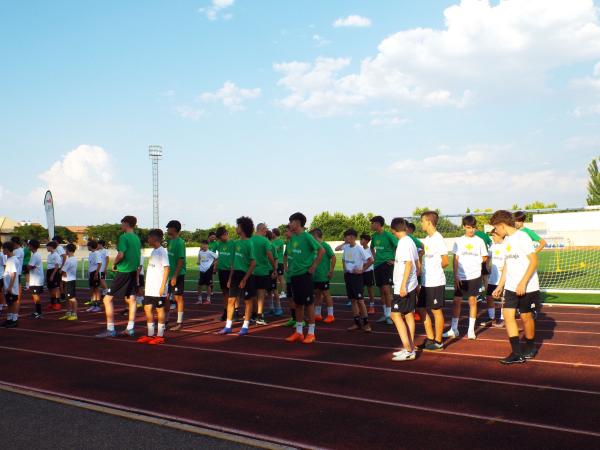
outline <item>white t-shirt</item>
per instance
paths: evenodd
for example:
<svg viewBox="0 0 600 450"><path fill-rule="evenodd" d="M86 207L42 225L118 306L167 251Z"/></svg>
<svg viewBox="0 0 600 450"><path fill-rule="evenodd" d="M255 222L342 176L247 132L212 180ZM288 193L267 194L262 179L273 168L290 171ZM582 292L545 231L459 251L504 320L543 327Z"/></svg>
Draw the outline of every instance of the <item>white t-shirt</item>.
<svg viewBox="0 0 600 450"><path fill-rule="evenodd" d="M411 272L407 280L406 289L408 294L418 287L417 272L417 262L419 258L417 248L413 240L409 236L405 236L399 240L396 250L395 257L395 262L393 271L394 293L399 296L404 275L406 262L411 261L412 265Z"/></svg>
<svg viewBox="0 0 600 450"><path fill-rule="evenodd" d="M206 272L211 267L214 262L218 257L217 253L213 252L209 250L205 251L200 250L198 256L199 264L199 268L200 272Z"/></svg>
<svg viewBox="0 0 600 450"><path fill-rule="evenodd" d="M58 245L55 251L55 252L62 260L62 257L66 252L63 246L59 245Z"/></svg>
<svg viewBox="0 0 600 450"><path fill-rule="evenodd" d="M99 252L97 251L90 251L89 254L88 259L89 265L88 269L89 273L92 273L96 271L99 262Z"/></svg>
<svg viewBox="0 0 600 450"><path fill-rule="evenodd" d="M462 236L455 241L452 252L459 257L458 262L458 274L460 280L470 280L478 278L481 276L483 257L487 256L487 249L484 241L480 238L476 236L470 237Z"/></svg>
<svg viewBox="0 0 600 450"><path fill-rule="evenodd" d="M506 276L505 289L514 292L528 269L529 263L528 255L535 252L533 242L525 232L518 230L512 235L506 237L504 242L506 246L506 260L505 264ZM536 270L527 284L526 293L539 291L539 278Z"/></svg>
<svg viewBox="0 0 600 450"><path fill-rule="evenodd" d="M37 251L32 253L28 266L31 267L29 272L30 276L29 282L30 286L44 286L44 272L42 260L41 255Z"/></svg>
<svg viewBox="0 0 600 450"><path fill-rule="evenodd" d="M489 248L489 256L491 259L491 268L489 280L489 284L494 285L498 285L502 275L502 271L504 267L506 256L506 243L504 242L502 243L493 243Z"/></svg>
<svg viewBox="0 0 600 450"><path fill-rule="evenodd" d="M6 262L3 276L4 282L4 292L9 293L17 296L19 292L18 271L18 259L14 255L8 258L7 258ZM12 274L15 274L15 280L12 288L10 292L8 290L10 285L11 279Z"/></svg>
<svg viewBox="0 0 600 450"><path fill-rule="evenodd" d="M162 282L164 270L164 267L169 267L169 262L167 250L161 246L152 250L147 267L147 272L145 280L145 295L148 297L160 297L160 290ZM165 288L163 292L163 296L167 294L166 283L165 284Z"/></svg>
<svg viewBox="0 0 600 450"><path fill-rule="evenodd" d="M16 259L15 264L16 262L18 275L21 275L22 273L24 257L24 251L22 247L18 247L13 250L13 255Z"/></svg>
<svg viewBox="0 0 600 450"><path fill-rule="evenodd" d="M139 267L141 267L140 274L140 275L144 275L145 271L145 257L142 252L140 258L140 262Z"/></svg>
<svg viewBox="0 0 600 450"><path fill-rule="evenodd" d="M3 276L5 268L7 258L0 250L0 278Z"/></svg>
<svg viewBox="0 0 600 450"><path fill-rule="evenodd" d="M369 247L365 248L363 246L363 248L366 252L369 257L369 258L373 258L373 255L371 250ZM365 272L369 272L374 270L374 266L372 263L365 271Z"/></svg>
<svg viewBox="0 0 600 450"><path fill-rule="evenodd" d="M353 273L358 269L362 271L364 264L369 260L370 256L363 247L357 244L353 247L346 243L343 247L343 257L345 272Z"/></svg>
<svg viewBox="0 0 600 450"><path fill-rule="evenodd" d="M96 251L97 255L98 255L98 259L101 264L100 272L102 273L106 272L107 258L108 253L107 249L103 248Z"/></svg>
<svg viewBox="0 0 600 450"><path fill-rule="evenodd" d="M76 280L77 266L77 258L74 256L68 257L65 263L62 268L62 281L67 282Z"/></svg>
<svg viewBox="0 0 600 450"><path fill-rule="evenodd" d="M446 279L444 271L442 267L442 257L448 254L447 246L441 234L436 231L433 235L425 237L422 241L424 245L424 254L422 262L422 276L423 286L428 287L446 286Z"/></svg>
<svg viewBox="0 0 600 450"><path fill-rule="evenodd" d="M51 252L53 253L48 253L47 262L47 269L49 270L54 269L62 264L62 261L60 257L57 253L58 252Z"/></svg>

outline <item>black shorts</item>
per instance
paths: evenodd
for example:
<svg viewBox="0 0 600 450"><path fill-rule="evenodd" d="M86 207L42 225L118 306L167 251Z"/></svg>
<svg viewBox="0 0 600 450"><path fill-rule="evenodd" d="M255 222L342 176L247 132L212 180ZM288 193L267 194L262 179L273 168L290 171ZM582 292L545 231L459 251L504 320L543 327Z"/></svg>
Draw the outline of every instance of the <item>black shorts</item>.
<svg viewBox="0 0 600 450"><path fill-rule="evenodd" d="M214 270L210 269L205 272L200 272L198 283L199 286L208 286L212 287L213 283L213 271Z"/></svg>
<svg viewBox="0 0 600 450"><path fill-rule="evenodd" d="M492 284L488 284L486 291L487 296L492 296L492 295L494 291L497 287L497 285Z"/></svg>
<svg viewBox="0 0 600 450"><path fill-rule="evenodd" d="M443 308L445 300L445 284L440 286L430 287L426 287L422 286L419 292L417 303L417 308L424 308L432 310L435 310Z"/></svg>
<svg viewBox="0 0 600 450"><path fill-rule="evenodd" d="M478 278L470 280L461 280L459 289L455 289L454 297L476 297L479 293L482 286L482 280L480 276Z"/></svg>
<svg viewBox="0 0 600 450"><path fill-rule="evenodd" d="M229 293L230 298L233 297L238 297L244 300L250 300L256 296L256 284L254 275L249 277L244 288L240 288L239 285L246 273L242 271L235 270L232 276L231 285Z"/></svg>
<svg viewBox="0 0 600 450"><path fill-rule="evenodd" d="M100 272L100 278L101 280L105 280L106 278L106 272Z"/></svg>
<svg viewBox="0 0 600 450"><path fill-rule="evenodd" d="M31 293L35 295L39 295L43 293L43 286L30 286Z"/></svg>
<svg viewBox="0 0 600 450"><path fill-rule="evenodd" d="M392 286L393 284L393 265L389 264L386 262L381 264L374 269L374 273L376 285L380 288L387 285Z"/></svg>
<svg viewBox="0 0 600 450"><path fill-rule="evenodd" d="M392 313L399 313L404 314L413 313L415 310L417 299L417 289L415 289L409 293L404 297L394 294L392 302Z"/></svg>
<svg viewBox="0 0 600 450"><path fill-rule="evenodd" d="M517 296L515 292L506 290L504 292L504 308L514 309L518 309L520 313L529 313L534 311L538 309L540 304L541 297L540 296L540 292L538 291L531 292L521 297Z"/></svg>
<svg viewBox="0 0 600 450"><path fill-rule="evenodd" d="M135 294L136 288L136 284L137 272L117 272L114 279L112 281L107 293L107 295L114 297L126 298L131 296Z"/></svg>
<svg viewBox="0 0 600 450"><path fill-rule="evenodd" d="M175 286L171 286L171 279L168 284L169 292L169 293L173 293L173 295L182 296L184 295L184 289L185 275L179 275L176 280L176 282Z"/></svg>
<svg viewBox="0 0 600 450"><path fill-rule="evenodd" d="M482 262L482 267L481 272L482 276L485 276L490 275L490 271L489 273L487 262Z"/></svg>
<svg viewBox="0 0 600 450"><path fill-rule="evenodd" d="M64 282L64 290L65 298L67 299L71 299L76 298L76 281L68 281Z"/></svg>
<svg viewBox="0 0 600 450"><path fill-rule="evenodd" d="M46 283L49 290L51 290L59 288L61 281L60 270L57 271L53 279L52 277L52 273L55 269L49 269L46 273Z"/></svg>
<svg viewBox="0 0 600 450"><path fill-rule="evenodd" d="M270 279L270 286L268 290L270 292L276 292L277 290L277 276L273 277L273 272L271 272Z"/></svg>
<svg viewBox="0 0 600 450"><path fill-rule="evenodd" d="M314 290L313 279L312 274L308 272L304 274L291 277L292 290L294 294L294 301L296 305L310 305L314 303Z"/></svg>
<svg viewBox="0 0 600 450"><path fill-rule="evenodd" d="M142 302L144 306L149 305L151 305L156 308L163 308L165 303L165 297L153 297L145 296L143 302Z"/></svg>
<svg viewBox="0 0 600 450"><path fill-rule="evenodd" d="M227 290L227 284L229 280L230 270L218 270L218 276L220 287L222 292L226 290Z"/></svg>
<svg viewBox="0 0 600 450"><path fill-rule="evenodd" d="M284 264L282 263L278 263L277 268L277 274L280 275L284 275Z"/></svg>
<svg viewBox="0 0 600 450"><path fill-rule="evenodd" d="M145 277L143 274L139 274L139 275L136 281L136 287L139 288L143 288L145 285Z"/></svg>
<svg viewBox="0 0 600 450"><path fill-rule="evenodd" d="M267 290L271 289L271 284L272 278L268 275L254 275L256 289Z"/></svg>
<svg viewBox="0 0 600 450"><path fill-rule="evenodd" d="M330 283L329 281L319 282L321 281L316 281L314 282L313 282L315 291L316 290L324 291L328 291L330 288Z"/></svg>
<svg viewBox="0 0 600 450"><path fill-rule="evenodd" d="M346 289L348 299L353 300L360 300L364 298L364 287L363 274L357 274L345 272L344 274L344 278Z"/></svg>
<svg viewBox="0 0 600 450"><path fill-rule="evenodd" d="M375 277L374 272L375 271L371 270L369 271L363 272L363 282L365 287L371 287L375 285Z"/></svg>
<svg viewBox="0 0 600 450"><path fill-rule="evenodd" d="M15 303L18 299L18 295L10 293L5 293L4 295L7 305L11 305Z"/></svg>
<svg viewBox="0 0 600 450"><path fill-rule="evenodd" d="M286 294L287 298L292 299L293 299L293 291L292 284L291 280L287 282L286 287Z"/></svg>
<svg viewBox="0 0 600 450"><path fill-rule="evenodd" d="M22 270L22 274L25 275L29 273L29 266L24 264Z"/></svg>
<svg viewBox="0 0 600 450"><path fill-rule="evenodd" d="M90 288L95 288L99 287L100 283L100 279L98 278L96 278L96 272L90 272L89 275L88 283Z"/></svg>

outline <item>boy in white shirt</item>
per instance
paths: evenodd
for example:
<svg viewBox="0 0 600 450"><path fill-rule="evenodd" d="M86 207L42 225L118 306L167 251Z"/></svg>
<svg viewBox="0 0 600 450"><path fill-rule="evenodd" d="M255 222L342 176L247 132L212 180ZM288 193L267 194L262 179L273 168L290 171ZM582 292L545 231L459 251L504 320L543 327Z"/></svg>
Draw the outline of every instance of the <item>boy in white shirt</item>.
<svg viewBox="0 0 600 450"><path fill-rule="evenodd" d="M43 292L44 280L44 270L41 256L38 251L40 245L39 241L33 239L28 242L28 246L31 252L31 257L28 264L29 278L30 288L35 309L30 318L37 319L42 318L42 310L40 296Z"/></svg>
<svg viewBox="0 0 600 450"><path fill-rule="evenodd" d="M145 277L145 257L143 251L144 245L142 244L140 255L140 262L137 271L137 279L136 294L135 301L136 299L137 308L142 308L143 306L144 295Z"/></svg>
<svg viewBox="0 0 600 450"><path fill-rule="evenodd" d="M22 297L22 292L21 281L23 274L23 265L25 256L20 237L15 236L10 239L13 244L13 255L16 259L18 275L19 293L19 305Z"/></svg>
<svg viewBox="0 0 600 450"><path fill-rule="evenodd" d="M347 329L351 331L362 329L367 332L373 331L368 321L368 315L364 299L364 287L363 274L365 270L373 264L373 259L365 250L361 245L357 245L356 241L358 234L355 229L349 229L344 232L343 260L344 277L348 299L352 301L352 310L354 318L354 324Z"/></svg>
<svg viewBox="0 0 600 450"><path fill-rule="evenodd" d="M89 240L87 246L89 251L88 260L88 283L91 294L90 308L86 311L91 312L99 312L100 310L100 274L102 264L100 258L100 254L98 250L98 242L94 240Z"/></svg>
<svg viewBox="0 0 600 450"><path fill-rule="evenodd" d="M468 297L469 309L469 316L468 339L476 340L475 327L477 312L477 300L482 284L482 263L487 261L487 249L484 241L475 234L477 222L474 216L468 215L463 217L462 224L466 234L455 241L452 251L454 255L453 267L455 292L454 297L453 315L450 328L442 337L457 338L459 335L458 325L462 301L464 297Z"/></svg>
<svg viewBox="0 0 600 450"><path fill-rule="evenodd" d="M214 264L218 257L217 253L209 249L209 244L208 240L202 240L200 250L199 250L197 263L199 270L198 293L198 300L195 304L211 304L211 300L213 284L213 272ZM202 293L202 288L206 286L207 295L206 300L203 302Z"/></svg>
<svg viewBox="0 0 600 450"><path fill-rule="evenodd" d="M58 319L63 320L75 321L78 319L77 314L76 282L77 264L77 259L74 255L76 248L75 244L69 243L65 247L67 258L61 270L62 272L62 279L65 298L68 300L67 313Z"/></svg>
<svg viewBox="0 0 600 450"><path fill-rule="evenodd" d="M107 244L106 244L105 240L100 239L98 242L98 258L101 263L100 274L100 280L101 296L105 295L108 289L106 281L106 274L108 265L110 258L108 254Z"/></svg>
<svg viewBox="0 0 600 450"><path fill-rule="evenodd" d="M6 304L6 300L4 296L2 282L3 284L3 279L6 262L6 257L0 247L0 314L7 305Z"/></svg>
<svg viewBox="0 0 600 450"><path fill-rule="evenodd" d="M500 318L496 320L495 302L493 297L493 293L497 287L501 277L506 258L506 245L503 238L494 229L491 234L493 244L488 248L488 253L491 263L486 295L488 310L488 317L483 319L480 325L486 327L492 325L499 328L504 327L503 307L500 308Z"/></svg>
<svg viewBox="0 0 600 450"><path fill-rule="evenodd" d="M163 232L159 229L154 229L149 232L148 239L148 243L152 250L148 263L145 284L144 310L147 321L147 335L142 337L137 340L138 343L146 343L152 345L164 344L165 320L166 316L165 309L165 298L167 294L167 284L169 277L169 260L167 250L161 245L163 240ZM155 337L153 307L156 309L158 324L158 329Z"/></svg>
<svg viewBox="0 0 600 450"><path fill-rule="evenodd" d="M19 296L18 265L19 264L18 260L13 253L13 242L6 242L2 244L2 251L6 258L3 276L3 286L4 296L8 307L7 320L1 325L6 328L13 328L18 326Z"/></svg>
<svg viewBox="0 0 600 450"><path fill-rule="evenodd" d="M363 274L363 280L364 284L367 289L369 300L369 306L367 310L368 315L375 314L375 303L374 288L375 284L374 267L373 265L370 265ZM370 247L371 236L367 233L363 233L360 237L360 244L366 251L370 258L374 258Z"/></svg>
<svg viewBox="0 0 600 450"><path fill-rule="evenodd" d="M50 303L47 308L50 311L54 310L57 311L61 309L60 299L60 295L61 273L60 268L62 267L63 261L57 251L58 244L54 241L51 241L46 244L46 248L48 253L47 262L46 281L48 290L50 294Z"/></svg>
<svg viewBox="0 0 600 450"><path fill-rule="evenodd" d="M415 323L414 313L416 305L418 281L417 277L418 251L414 242L408 235L408 222L402 218L394 218L390 225L391 231L398 240L398 244L396 248L393 275L394 292L391 317L396 327L403 346L401 350L393 354L393 361L403 361L414 360L416 356L414 345Z"/></svg>
<svg viewBox="0 0 600 450"><path fill-rule="evenodd" d="M534 340L535 336L535 322L532 314L540 300L540 289L537 271L538 257L533 245L533 242L525 232L517 229L512 214L507 211L501 210L495 212L490 219L490 223L495 229L499 236L504 237L506 248L506 260L499 283L493 294L494 298L500 298L504 291L504 314L506 327L512 351L510 355L499 362L503 364L523 363L528 359L533 359L537 353ZM519 335L519 329L516 319L516 312L518 308L524 329L525 339L525 351L521 350Z"/></svg>
<svg viewBox="0 0 600 450"><path fill-rule="evenodd" d="M61 263L59 267L59 277L61 277L61 271L66 261L67 257L66 253L65 248L61 245L63 241L61 236L55 235L52 240L57 244L56 251L57 255L61 258ZM63 303L66 299L64 289L64 283L59 279L59 289L60 293L59 297L60 299L60 303Z"/></svg>

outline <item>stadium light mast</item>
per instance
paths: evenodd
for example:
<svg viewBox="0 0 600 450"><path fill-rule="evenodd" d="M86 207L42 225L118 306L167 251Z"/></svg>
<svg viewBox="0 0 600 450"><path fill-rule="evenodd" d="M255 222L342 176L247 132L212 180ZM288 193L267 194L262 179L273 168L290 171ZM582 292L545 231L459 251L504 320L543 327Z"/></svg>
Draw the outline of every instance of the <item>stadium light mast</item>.
<svg viewBox="0 0 600 450"><path fill-rule="evenodd" d="M162 159L163 154L163 150L162 146L156 145L149 145L149 156L152 162L153 188L153 228L160 228L159 215L159 175L158 168L159 160Z"/></svg>

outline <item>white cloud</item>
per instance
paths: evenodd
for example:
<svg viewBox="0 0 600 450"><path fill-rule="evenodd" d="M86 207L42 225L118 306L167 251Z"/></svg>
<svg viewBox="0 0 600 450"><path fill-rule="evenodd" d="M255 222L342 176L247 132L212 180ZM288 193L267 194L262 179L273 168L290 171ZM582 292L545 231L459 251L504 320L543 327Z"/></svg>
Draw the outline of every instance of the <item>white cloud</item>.
<svg viewBox="0 0 600 450"><path fill-rule="evenodd" d="M212 21L216 20L220 17L225 20L229 20L233 17L231 13L222 13L222 11L234 5L235 0L213 0L209 6L198 9L198 12L205 14L208 19Z"/></svg>
<svg viewBox="0 0 600 450"><path fill-rule="evenodd" d="M195 121L199 120L205 113L205 110L198 109L185 105L178 105L173 108L174 113L181 117L181 118L188 119Z"/></svg>
<svg viewBox="0 0 600 450"><path fill-rule="evenodd" d="M204 102L222 102L222 104L232 112L242 111L246 108L244 104L247 100L251 100L259 98L261 94L261 89L259 88L246 89L237 87L232 81L226 81L223 86L223 87L214 92L203 92L198 98L199 101Z"/></svg>
<svg viewBox="0 0 600 450"><path fill-rule="evenodd" d="M320 47L321 47L325 46L331 43L331 41L318 34L314 34L312 37L312 39L315 44L315 46Z"/></svg>
<svg viewBox="0 0 600 450"><path fill-rule="evenodd" d="M338 74L341 68L349 68L350 60L346 58L319 58L313 63L297 62L274 64L275 69L284 74L279 83L290 93L280 102L285 106L314 115L330 115L349 112L349 107L374 102L383 102L395 104L408 103L424 107L447 106L462 108L475 101L479 102L511 93L516 96L528 91L530 95L544 91L544 78L554 69L575 63L596 60L600 57L600 24L597 10L591 0L501 0L496 6L485 0L462 0L460 4L448 8L444 11L445 29L417 28L400 31L387 37L379 44L377 54L361 61L358 69L348 74ZM344 65L325 72L321 71L321 83L306 87L308 79L314 80L315 74L325 61L347 61Z"/></svg>
<svg viewBox="0 0 600 450"><path fill-rule="evenodd" d="M350 15L343 18L339 18L334 21L333 24L334 27L370 27L372 23L371 19L358 15Z"/></svg>
<svg viewBox="0 0 600 450"><path fill-rule="evenodd" d="M576 117L580 117L590 115L600 114L600 61L594 67L592 76L576 79L571 82L572 87L573 87L583 94L585 99L583 104L576 107L573 112Z"/></svg>

